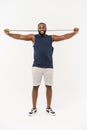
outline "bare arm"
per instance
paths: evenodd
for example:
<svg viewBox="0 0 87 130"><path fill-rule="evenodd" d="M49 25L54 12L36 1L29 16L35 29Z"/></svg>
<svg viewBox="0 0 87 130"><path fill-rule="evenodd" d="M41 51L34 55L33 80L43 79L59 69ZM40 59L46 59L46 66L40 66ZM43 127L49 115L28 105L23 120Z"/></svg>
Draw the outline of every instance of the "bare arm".
<svg viewBox="0 0 87 130"><path fill-rule="evenodd" d="M32 41L34 44L34 40L35 38L33 34L24 35L18 34L14 34L9 32L9 29L6 29L4 30L5 34L15 39L21 40Z"/></svg>
<svg viewBox="0 0 87 130"><path fill-rule="evenodd" d="M72 33L65 34L60 36L56 35L52 35L52 40L55 41L59 41L68 39L72 37L78 33L79 29L78 28L74 28Z"/></svg>

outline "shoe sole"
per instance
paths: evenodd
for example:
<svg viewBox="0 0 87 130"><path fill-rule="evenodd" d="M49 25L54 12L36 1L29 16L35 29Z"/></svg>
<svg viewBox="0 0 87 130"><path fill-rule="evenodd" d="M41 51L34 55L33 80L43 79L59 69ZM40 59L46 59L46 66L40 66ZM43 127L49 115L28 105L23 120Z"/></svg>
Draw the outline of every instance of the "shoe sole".
<svg viewBox="0 0 87 130"><path fill-rule="evenodd" d="M32 114L28 114L28 116L33 116L38 112L36 112Z"/></svg>
<svg viewBox="0 0 87 130"><path fill-rule="evenodd" d="M56 116L56 114L52 114L48 112L45 112L49 115Z"/></svg>

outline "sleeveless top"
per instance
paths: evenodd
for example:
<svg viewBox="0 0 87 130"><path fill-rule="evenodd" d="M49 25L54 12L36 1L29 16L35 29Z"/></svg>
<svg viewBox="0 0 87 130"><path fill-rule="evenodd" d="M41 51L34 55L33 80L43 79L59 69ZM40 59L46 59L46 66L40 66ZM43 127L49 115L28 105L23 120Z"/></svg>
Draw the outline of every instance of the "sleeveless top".
<svg viewBox="0 0 87 130"><path fill-rule="evenodd" d="M53 68L53 60L52 56L53 52L52 41L52 36L50 35L45 35L43 38L41 35L37 34L35 36L35 42L33 46L34 48L34 58L33 67L36 66L36 67L47 68Z"/></svg>

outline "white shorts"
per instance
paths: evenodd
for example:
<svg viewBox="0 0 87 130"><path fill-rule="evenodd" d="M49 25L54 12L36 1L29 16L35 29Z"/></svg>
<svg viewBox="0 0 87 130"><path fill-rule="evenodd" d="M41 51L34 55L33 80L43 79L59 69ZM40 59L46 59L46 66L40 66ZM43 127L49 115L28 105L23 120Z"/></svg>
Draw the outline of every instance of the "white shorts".
<svg viewBox="0 0 87 130"><path fill-rule="evenodd" d="M53 68L44 68L36 67L32 67L32 72L33 82L33 86L38 86L42 83L41 82L43 76L44 78L45 85L52 86L53 82Z"/></svg>

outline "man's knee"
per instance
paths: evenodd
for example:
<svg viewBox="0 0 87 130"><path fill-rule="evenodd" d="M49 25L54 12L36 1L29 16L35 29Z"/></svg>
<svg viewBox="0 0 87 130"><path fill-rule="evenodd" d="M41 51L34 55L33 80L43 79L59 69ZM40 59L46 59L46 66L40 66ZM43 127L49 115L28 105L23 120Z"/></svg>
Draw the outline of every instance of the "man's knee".
<svg viewBox="0 0 87 130"><path fill-rule="evenodd" d="M50 85L45 85L47 89L51 89L53 87Z"/></svg>
<svg viewBox="0 0 87 130"><path fill-rule="evenodd" d="M38 86L33 86L33 89L36 90L40 87Z"/></svg>

